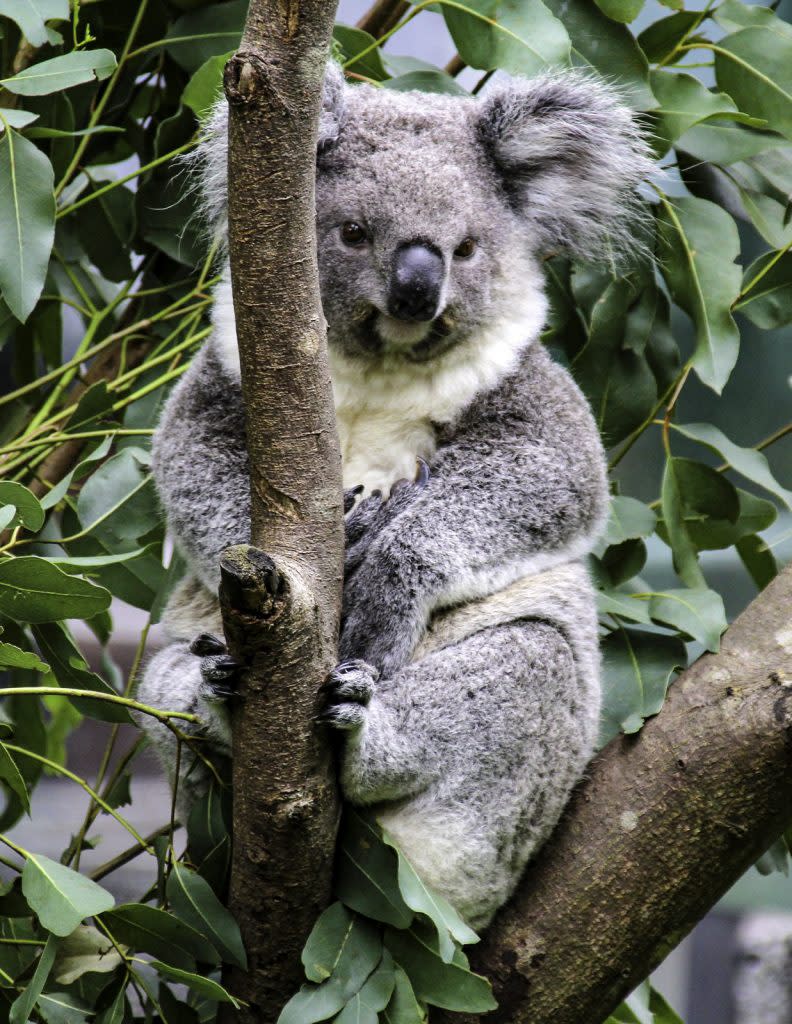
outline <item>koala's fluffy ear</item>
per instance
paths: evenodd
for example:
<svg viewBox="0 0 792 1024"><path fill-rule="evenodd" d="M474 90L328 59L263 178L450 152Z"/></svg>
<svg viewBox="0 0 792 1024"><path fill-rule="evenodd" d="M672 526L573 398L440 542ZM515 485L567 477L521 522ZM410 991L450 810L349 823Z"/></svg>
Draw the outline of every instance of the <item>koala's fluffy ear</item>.
<svg viewBox="0 0 792 1024"><path fill-rule="evenodd" d="M480 138L500 174L510 202L523 213L540 245L549 250L562 250L574 256L595 260L605 258L609 249L630 247L635 219L640 206L635 190L652 169L647 147L636 126L633 116L612 88L593 78L574 71L515 81L489 90L481 102L478 124Z"/></svg>
<svg viewBox="0 0 792 1024"><path fill-rule="evenodd" d="M213 236L224 241L227 231L227 173L228 107L225 97L221 95L205 125L200 145L184 161L194 174L200 196L203 217L210 226ZM325 149L338 138L344 120L344 76L340 66L333 61L328 61L324 83L323 100L318 132L318 151Z"/></svg>
<svg viewBox="0 0 792 1024"><path fill-rule="evenodd" d="M342 69L334 60L328 62L325 75L324 84L322 110L320 116L318 136L318 148L321 152L336 141L339 136L345 116L345 81Z"/></svg>

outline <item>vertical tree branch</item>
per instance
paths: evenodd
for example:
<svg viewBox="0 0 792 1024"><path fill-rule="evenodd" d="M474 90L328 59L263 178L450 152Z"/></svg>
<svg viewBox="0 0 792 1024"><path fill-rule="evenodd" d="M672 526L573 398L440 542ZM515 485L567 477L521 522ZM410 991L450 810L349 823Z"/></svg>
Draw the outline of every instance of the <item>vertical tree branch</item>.
<svg viewBox="0 0 792 1024"><path fill-rule="evenodd" d="M598 758L551 839L526 874L513 900L503 909L472 956L473 965L492 979L501 1008L483 1019L494 1024L598 1024L661 961L792 820L792 567L785 569L726 632L720 653L701 658L674 683L663 711L647 723L638 735L617 737ZM453 1016L453 1024L472 1024L474 1018Z"/></svg>
<svg viewBox="0 0 792 1024"><path fill-rule="evenodd" d="M249 971L234 973L231 986L250 1006L229 1019L259 1024L273 1021L300 983L300 950L317 915L328 900L339 803L327 747L313 725L317 687L335 660L343 564L341 471L317 275L314 193L317 124L335 6L334 0L251 0L240 49L226 66L225 87L230 107L229 152L229 243L251 472L252 541L256 548L233 548L223 558L221 597L229 649L247 666L234 722L234 850L230 903L241 927L249 957Z"/></svg>

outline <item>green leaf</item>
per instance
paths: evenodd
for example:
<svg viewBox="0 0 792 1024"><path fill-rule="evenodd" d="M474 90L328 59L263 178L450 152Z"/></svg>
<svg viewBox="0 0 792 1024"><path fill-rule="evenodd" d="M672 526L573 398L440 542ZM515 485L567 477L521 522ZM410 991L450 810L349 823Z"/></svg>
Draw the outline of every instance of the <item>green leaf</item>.
<svg viewBox="0 0 792 1024"><path fill-rule="evenodd" d="M379 929L371 922L355 914L351 919L348 929L341 938L341 945L336 953L331 977L318 985L310 984L304 985L285 1007L278 1018L278 1024L311 1024L328 1019L342 1010L346 1004L362 987L382 958L382 943Z"/></svg>
<svg viewBox="0 0 792 1024"><path fill-rule="evenodd" d="M691 423L682 425L674 425L675 430L685 436L704 445L722 456L737 473L763 488L783 502L792 511L792 491L785 488L776 480L764 455L757 449L741 447L730 441L723 432L713 425L705 423Z"/></svg>
<svg viewBox="0 0 792 1024"><path fill-rule="evenodd" d="M734 101L724 93L712 92L691 75L657 70L650 73L650 80L652 89L660 104L659 110L655 112L657 120L655 131L669 146L697 123L712 118L746 119L738 112Z"/></svg>
<svg viewBox="0 0 792 1024"><path fill-rule="evenodd" d="M116 68L116 59L112 52L106 49L72 51L67 54L34 64L10 78L0 79L0 85L12 93L37 96L57 92L95 80L100 81L108 77Z"/></svg>
<svg viewBox="0 0 792 1024"><path fill-rule="evenodd" d="M17 516L17 511L15 505L5 505L0 508L0 531L5 530L14 520Z"/></svg>
<svg viewBox="0 0 792 1024"><path fill-rule="evenodd" d="M392 837L383 828L383 841L396 851L399 863L398 872L399 889L407 906L417 913L422 913L431 920L437 930L438 946L441 958L446 964L451 962L455 953L454 939L461 945L476 943L480 938L462 919L457 912L446 899L426 886Z"/></svg>
<svg viewBox="0 0 792 1024"><path fill-rule="evenodd" d="M155 959L149 965L164 977L186 986L199 995L216 1002L232 1003L237 1009L240 1003L220 984L209 978L198 975L194 973L179 969Z"/></svg>
<svg viewBox="0 0 792 1024"><path fill-rule="evenodd" d="M771 330L785 326L792 321L792 253L788 252L778 258L777 252L768 252L759 257L745 271L743 283L744 289L770 262L775 261L772 267L738 304L735 308L762 329Z"/></svg>
<svg viewBox="0 0 792 1024"><path fill-rule="evenodd" d="M40 503L31 491L21 484L10 481L0 481L0 504L10 504L15 506L16 514L13 521L14 525L21 524L31 531L36 532L43 526L45 515Z"/></svg>
<svg viewBox="0 0 792 1024"><path fill-rule="evenodd" d="M70 993L60 992L50 992L40 996L38 1002L38 1011L44 1019L47 1024L86 1024L88 1018L93 1016L93 1012L88 1003L78 999Z"/></svg>
<svg viewBox="0 0 792 1024"><path fill-rule="evenodd" d="M0 135L4 131L7 124L14 128L19 129L24 128L37 120L40 115L33 112L4 107L0 107Z"/></svg>
<svg viewBox="0 0 792 1024"><path fill-rule="evenodd" d="M718 521L724 519L732 524L736 523L739 513L739 499L735 488L726 478L710 467L690 459L670 458L666 464L662 488L663 527L674 556L674 565L680 577L691 588L707 586L698 564L698 547L691 531L691 525L710 519Z"/></svg>
<svg viewBox="0 0 792 1024"><path fill-rule="evenodd" d="M778 574L778 567L772 552L761 537L754 535L748 535L740 539L736 545L737 551L740 558L758 589L762 590Z"/></svg>
<svg viewBox="0 0 792 1024"><path fill-rule="evenodd" d="M140 538L161 524L161 520L152 479L148 471L148 455L137 448L125 448L116 455L104 462L83 486L77 504L77 514L84 531L91 533L111 550L136 543Z"/></svg>
<svg viewBox="0 0 792 1024"><path fill-rule="evenodd" d="M756 27L763 27L787 36L792 36L792 26L787 22L776 16L771 9L760 4L746 4L736 0L724 0L713 10L713 17L718 24L729 31L737 31L743 28Z"/></svg>
<svg viewBox="0 0 792 1024"><path fill-rule="evenodd" d="M612 20L625 24L632 22L638 16L644 5L644 0L596 0L597 5L604 14Z"/></svg>
<svg viewBox="0 0 792 1024"><path fill-rule="evenodd" d="M431 1005L450 1010L474 1012L484 1012L497 1007L489 982L484 978L471 972L467 966L457 958L450 963L445 963L440 957L435 937L424 928L414 924L409 930L386 929L385 944L398 964L407 972L417 997Z"/></svg>
<svg viewBox="0 0 792 1024"><path fill-rule="evenodd" d="M606 545L620 544L625 541L631 539L649 537L654 531L656 526L657 518L653 510L643 503L632 497L620 495L613 495L611 499L608 522L602 539Z"/></svg>
<svg viewBox="0 0 792 1024"><path fill-rule="evenodd" d="M658 219L660 246L658 256L661 270L674 300L693 320L696 330L696 346L692 363L702 381L720 394L736 362L739 346L739 333L731 314L731 307L740 293L741 273L735 262L739 255L739 237L735 223L726 211L708 201L692 197L664 201Z"/></svg>
<svg viewBox="0 0 792 1024"><path fill-rule="evenodd" d="M91 691L103 694L116 695L115 689L102 678L90 670L80 650L76 645L66 624L62 622L34 624L33 630L36 641L49 663L53 678L46 680L51 685ZM123 705L108 701L79 697L69 697L69 702L82 714L101 721L130 724L130 714Z"/></svg>
<svg viewBox="0 0 792 1024"><path fill-rule="evenodd" d="M0 613L20 622L40 623L69 618L90 618L106 610L110 606L111 596L108 591L85 580L68 575L44 558L36 556L20 556L0 563Z"/></svg>
<svg viewBox="0 0 792 1024"><path fill-rule="evenodd" d="M454 78L440 70L421 70L407 73L390 79L383 83L384 88L400 91L416 91L464 96L471 95Z"/></svg>
<svg viewBox="0 0 792 1024"><path fill-rule="evenodd" d="M654 22L638 35L638 42L648 60L653 63L658 63L664 61L673 54L678 45L682 44L699 20L700 14L696 11L681 11Z"/></svg>
<svg viewBox="0 0 792 1024"><path fill-rule="evenodd" d="M457 50L463 61L472 67L485 70L495 68L518 74L532 76L552 65L569 64L570 46L569 37L562 21L547 9L553 5L536 0L465 0L465 11L443 5L442 13ZM469 10L498 23L493 26Z"/></svg>
<svg viewBox="0 0 792 1024"><path fill-rule="evenodd" d="M133 950L147 953L176 967L186 970L195 970L195 960L210 964L219 964L219 957L211 942L192 927L165 910L141 904L123 904L103 914L101 918L115 938Z"/></svg>
<svg viewBox="0 0 792 1024"><path fill-rule="evenodd" d="M304 947L301 958L304 966L306 979L320 984L332 975L347 938L354 924L354 916L341 902L335 902L323 912L317 920Z"/></svg>
<svg viewBox="0 0 792 1024"><path fill-rule="evenodd" d="M190 75L199 69L209 58L235 50L240 40L248 5L247 0L232 0L227 3L215 3L187 13L173 22L166 34L167 45L166 50Z"/></svg>
<svg viewBox="0 0 792 1024"><path fill-rule="evenodd" d="M195 71L186 86L182 95L182 103L192 109L199 121L203 121L215 105L222 94L222 83L225 64L234 51L230 51L210 58Z"/></svg>
<svg viewBox="0 0 792 1024"><path fill-rule="evenodd" d="M728 165L743 161L762 153L775 150L781 147L788 147L788 142L781 137L768 132L750 131L736 125L728 125L718 122L712 123L701 123L690 129L677 141L676 148L699 160Z"/></svg>
<svg viewBox="0 0 792 1024"><path fill-rule="evenodd" d="M87 973L107 974L112 972L124 962L122 956L109 939L94 926L80 925L59 944L53 979L59 984L67 987ZM120 948L123 953L127 948L121 944Z"/></svg>
<svg viewBox="0 0 792 1024"><path fill-rule="evenodd" d="M0 777L19 798L27 813L30 814L30 800L25 782L11 754L2 742L0 742Z"/></svg>
<svg viewBox="0 0 792 1024"><path fill-rule="evenodd" d="M350 66L353 72L378 82L384 81L389 75L382 61L382 55L376 45L375 37L363 30L342 24L336 23L333 30L333 38L340 50L344 67ZM357 55L369 49L372 45L376 47L357 60Z"/></svg>
<svg viewBox="0 0 792 1024"><path fill-rule="evenodd" d="M59 936L68 936L86 918L110 909L114 904L114 898L109 892L94 882L67 867L39 854L30 854L22 871L22 888L29 905L37 915L43 927Z"/></svg>
<svg viewBox="0 0 792 1024"><path fill-rule="evenodd" d="M123 186L116 186L108 192L104 193L71 216L80 242L92 263L107 280L115 282L126 281L131 275L130 244L135 233L135 196L131 190ZM92 183L92 187L84 195L89 196L99 191L101 185Z"/></svg>
<svg viewBox="0 0 792 1024"><path fill-rule="evenodd" d="M546 0L547 7L561 20L571 39L573 62L577 64L589 65L609 80L618 67L619 86L632 106L638 110L649 110L657 105L649 84L649 65L630 30L606 17L591 0Z"/></svg>
<svg viewBox="0 0 792 1024"><path fill-rule="evenodd" d="M659 623L673 627L685 635L697 640L712 652L718 652L720 643L720 636L727 626L725 612L721 596L713 591L703 589L676 589L652 593L650 600L650 613L653 620Z"/></svg>
<svg viewBox="0 0 792 1024"><path fill-rule="evenodd" d="M55 506L66 494L73 481L80 478L88 472L93 462L104 460L114 440L113 436L106 436L101 442L90 454L85 457L41 499L41 505L43 509L47 510Z"/></svg>
<svg viewBox="0 0 792 1024"><path fill-rule="evenodd" d="M398 857L395 851L384 843L380 827L349 804L345 809L339 837L335 893L347 906L369 918L401 928L409 926L414 915L404 901L398 885Z"/></svg>
<svg viewBox="0 0 792 1024"><path fill-rule="evenodd" d="M335 1024L378 1024L378 1013L384 1010L389 1002L395 986L395 976L393 959L388 951L384 950L380 964L367 980L359 992L350 999L344 1009L335 1019Z"/></svg>
<svg viewBox="0 0 792 1024"><path fill-rule="evenodd" d="M615 615L632 622L646 624L650 622L649 610L647 601L638 597L626 588L617 588L605 587L597 591L597 604L599 616Z"/></svg>
<svg viewBox="0 0 792 1024"><path fill-rule="evenodd" d="M23 650L12 644L0 642L0 670L12 668L31 670L45 673L49 671L49 666L42 662L35 653Z"/></svg>
<svg viewBox="0 0 792 1024"><path fill-rule="evenodd" d="M11 18L19 27L22 33L30 44L35 47L44 46L48 41L48 37L45 24L47 20L65 20L69 18L69 5L68 0L0 0L0 16Z"/></svg>
<svg viewBox="0 0 792 1024"><path fill-rule="evenodd" d="M686 516L686 530L698 551L725 549L736 545L741 538L766 529L777 519L777 510L774 504L746 491L738 489L739 512L735 522L712 514L704 517ZM658 533L664 541L667 536L662 522L658 528Z"/></svg>
<svg viewBox="0 0 792 1024"><path fill-rule="evenodd" d="M219 952L224 962L232 964L243 969L247 967L247 959L238 926L228 909L223 906L205 879L181 864L175 863L172 867L167 884L168 899L175 915L207 937Z"/></svg>
<svg viewBox="0 0 792 1024"><path fill-rule="evenodd" d="M395 965L395 987L389 1003L382 1013L382 1024L425 1024L427 1018L425 1012L418 1003L408 976L400 966Z"/></svg>
<svg viewBox="0 0 792 1024"><path fill-rule="evenodd" d="M715 69L718 86L730 95L742 110L756 117L765 119L770 126L792 140L792 36L781 34L769 28L748 28L722 39L715 48Z"/></svg>
<svg viewBox="0 0 792 1024"><path fill-rule="evenodd" d="M37 1003L49 976L55 959L57 944L57 939L55 935L50 935L42 952L33 975L27 987L14 1002L10 1009L8 1017L9 1024L26 1024Z"/></svg>
<svg viewBox="0 0 792 1024"><path fill-rule="evenodd" d="M684 644L679 638L621 628L609 634L602 643L603 669L603 701L600 746L621 731L629 735L639 731L646 719L658 713L663 705L668 686L675 670L687 666L687 657Z"/></svg>
<svg viewBox="0 0 792 1024"><path fill-rule="evenodd" d="M0 255L0 291L7 306L18 320L24 322L32 311L41 293L45 280L54 237L55 203L53 194L54 180L52 166L46 155L30 141L14 131L5 131L0 138Z"/></svg>

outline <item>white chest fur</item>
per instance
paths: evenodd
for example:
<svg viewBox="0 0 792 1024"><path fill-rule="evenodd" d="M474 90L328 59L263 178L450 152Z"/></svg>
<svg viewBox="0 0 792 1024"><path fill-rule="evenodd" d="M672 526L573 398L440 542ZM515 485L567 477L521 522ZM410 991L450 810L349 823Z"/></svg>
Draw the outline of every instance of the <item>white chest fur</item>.
<svg viewBox="0 0 792 1024"><path fill-rule="evenodd" d="M516 367L521 352L539 336L546 314L546 301L539 287L526 287L519 300L508 304L512 313L429 363L413 364L396 357L387 358L373 367L330 350L330 365L343 462L344 487L363 485L366 494L377 488L387 494L394 481L414 476L418 456L429 461L435 449L435 425L452 422L480 392L490 390ZM215 290L213 315L215 348L227 371L239 377L239 364L230 281L226 275Z"/></svg>

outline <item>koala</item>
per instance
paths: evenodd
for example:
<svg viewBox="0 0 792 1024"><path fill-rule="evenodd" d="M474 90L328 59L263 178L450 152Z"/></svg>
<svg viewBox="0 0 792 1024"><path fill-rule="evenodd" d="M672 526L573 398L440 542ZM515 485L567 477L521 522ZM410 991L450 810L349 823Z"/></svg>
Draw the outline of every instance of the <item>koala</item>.
<svg viewBox="0 0 792 1024"><path fill-rule="evenodd" d="M594 750L601 702L595 602L584 559L598 539L609 504L603 448L588 405L569 373L554 361L539 341L547 313L541 260L557 251L588 260L607 258L629 245L638 207L636 189L651 169L646 147L628 109L603 82L572 72L498 84L476 99L345 84L338 68L329 66L317 149L316 220L319 272L346 492L346 555L339 665L322 687L319 726L341 734L340 779L346 801L372 809L427 883L446 897L472 927L483 928L513 891L527 862L549 836ZM215 292L212 335L171 395L154 437L153 470L171 534L189 565L189 575L171 600L165 622L172 643L150 660L138 698L160 707L198 712L210 748L231 752L224 702L232 692L237 667L223 645L217 599L219 556L227 546L250 541L249 476L230 279L227 269ZM206 206L221 235L225 229L227 112L218 105L199 155ZM206 785L202 765L184 756L179 781L183 807ZM171 775L176 772L172 737L159 723L145 721Z"/></svg>

